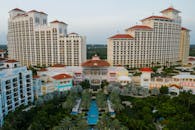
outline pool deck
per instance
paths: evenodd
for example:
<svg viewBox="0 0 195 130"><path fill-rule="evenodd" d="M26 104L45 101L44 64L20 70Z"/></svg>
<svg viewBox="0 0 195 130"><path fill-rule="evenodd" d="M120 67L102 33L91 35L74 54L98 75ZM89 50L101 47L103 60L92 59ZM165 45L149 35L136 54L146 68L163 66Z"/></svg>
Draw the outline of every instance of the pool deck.
<svg viewBox="0 0 195 130"><path fill-rule="evenodd" d="M81 99L77 99L76 101L76 105L72 108L72 110L71 114L76 115L78 114L79 108L81 101Z"/></svg>

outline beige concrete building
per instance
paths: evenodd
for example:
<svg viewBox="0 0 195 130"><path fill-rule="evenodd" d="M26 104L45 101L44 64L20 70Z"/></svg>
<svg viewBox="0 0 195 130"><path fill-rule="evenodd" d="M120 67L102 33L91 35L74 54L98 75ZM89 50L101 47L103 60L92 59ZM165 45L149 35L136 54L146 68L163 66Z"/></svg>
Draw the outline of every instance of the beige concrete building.
<svg viewBox="0 0 195 130"><path fill-rule="evenodd" d="M60 63L61 64L69 65L74 66L78 66L86 60L86 42L85 37L78 34L74 33L67 34L67 24L63 22L57 20L53 21L48 24L47 17L47 13L41 12L34 10L27 12L17 8L9 11L8 28L8 36L7 34L8 42L8 51L10 59L15 59L21 62L22 65L45 65L47 66Z"/></svg>
<svg viewBox="0 0 195 130"><path fill-rule="evenodd" d="M190 30L183 27L182 27L180 44L180 60L182 63L183 64L187 64L188 62L189 53L190 43L190 33L189 35Z"/></svg>
<svg viewBox="0 0 195 130"><path fill-rule="evenodd" d="M163 65L168 65L173 64L181 60L180 55L183 50L185 53L184 59L186 58L187 50L187 45L180 50L181 31L183 34L181 27L181 18L179 15L180 12L172 7L170 7L162 11L161 11L162 16L152 16L145 18L141 20L142 24L140 25L136 25L125 30L127 32L124 34L117 34L109 38L108 39L108 47L107 51L108 57L108 62L112 65L126 65L130 67L134 67L139 68L148 66ZM189 43L184 43L187 44Z"/></svg>

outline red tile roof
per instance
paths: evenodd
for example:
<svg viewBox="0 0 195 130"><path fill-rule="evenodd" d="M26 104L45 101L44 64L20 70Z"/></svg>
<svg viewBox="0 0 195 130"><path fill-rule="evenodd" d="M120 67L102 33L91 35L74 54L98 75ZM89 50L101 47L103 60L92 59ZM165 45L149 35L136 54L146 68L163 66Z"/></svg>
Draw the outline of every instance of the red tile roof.
<svg viewBox="0 0 195 130"><path fill-rule="evenodd" d="M72 32L73 33L69 33L69 35L73 34L78 35L78 33Z"/></svg>
<svg viewBox="0 0 195 130"><path fill-rule="evenodd" d="M0 52L7 52L4 50L0 50Z"/></svg>
<svg viewBox="0 0 195 130"><path fill-rule="evenodd" d="M140 21L142 21L150 19L160 19L171 20L173 20L167 17L161 16L151 16L146 18L145 18Z"/></svg>
<svg viewBox="0 0 195 130"><path fill-rule="evenodd" d="M15 8L10 11L17 11L26 12L18 8Z"/></svg>
<svg viewBox="0 0 195 130"><path fill-rule="evenodd" d="M107 67L111 65L107 62L108 61L102 60L96 55L95 56L94 55L92 59L87 61L83 63L82 64L83 67Z"/></svg>
<svg viewBox="0 0 195 130"><path fill-rule="evenodd" d="M81 74L81 72L76 72L73 74Z"/></svg>
<svg viewBox="0 0 195 130"><path fill-rule="evenodd" d="M13 63L18 62L20 61L12 60L7 60L6 63Z"/></svg>
<svg viewBox="0 0 195 130"><path fill-rule="evenodd" d="M38 10L30 10L32 11L28 11L28 13L35 13L33 12L38 13L39 13L47 15L46 13L37 11Z"/></svg>
<svg viewBox="0 0 195 130"><path fill-rule="evenodd" d="M183 88L175 84L172 85L169 87L175 87L179 89Z"/></svg>
<svg viewBox="0 0 195 130"><path fill-rule="evenodd" d="M140 71L143 72L152 72L152 70L153 69L149 68L145 67L147 68L141 68Z"/></svg>
<svg viewBox="0 0 195 130"><path fill-rule="evenodd" d="M184 27L182 27L181 30L183 30L190 31L190 30Z"/></svg>
<svg viewBox="0 0 195 130"><path fill-rule="evenodd" d="M56 23L67 24L61 21L55 20L49 23Z"/></svg>
<svg viewBox="0 0 195 130"><path fill-rule="evenodd" d="M116 74L116 72L111 72L108 74Z"/></svg>
<svg viewBox="0 0 195 130"><path fill-rule="evenodd" d="M187 59L190 61L195 61L195 58L191 57Z"/></svg>
<svg viewBox="0 0 195 130"><path fill-rule="evenodd" d="M40 78L40 76L36 75L34 75L33 78L34 79Z"/></svg>
<svg viewBox="0 0 195 130"><path fill-rule="evenodd" d="M45 68L42 68L39 70L38 71L44 72L42 71L47 71L47 69Z"/></svg>
<svg viewBox="0 0 195 130"><path fill-rule="evenodd" d="M112 39L132 39L133 37L131 35L127 34L117 34L109 38Z"/></svg>
<svg viewBox="0 0 195 130"><path fill-rule="evenodd" d="M126 31L130 29L139 30L151 30L152 28L148 26L142 25L136 25L127 29L126 30Z"/></svg>
<svg viewBox="0 0 195 130"><path fill-rule="evenodd" d="M65 67L65 65L61 64L55 64L51 67Z"/></svg>
<svg viewBox="0 0 195 130"><path fill-rule="evenodd" d="M166 9L161 11L161 13L167 12L170 11L174 11L180 13L180 11L173 8L174 7L170 7Z"/></svg>
<svg viewBox="0 0 195 130"><path fill-rule="evenodd" d="M67 74L59 74L52 77L52 78L56 80L59 80L72 78L72 76Z"/></svg>

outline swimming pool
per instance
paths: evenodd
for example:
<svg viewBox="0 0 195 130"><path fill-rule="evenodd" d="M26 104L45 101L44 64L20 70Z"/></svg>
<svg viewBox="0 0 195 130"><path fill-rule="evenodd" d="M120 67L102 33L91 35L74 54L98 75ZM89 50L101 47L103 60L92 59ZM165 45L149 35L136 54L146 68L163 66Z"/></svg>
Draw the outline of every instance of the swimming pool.
<svg viewBox="0 0 195 130"><path fill-rule="evenodd" d="M90 106L90 108L88 112L87 121L88 125L96 125L98 121L99 113L97 104L95 100L92 100Z"/></svg>

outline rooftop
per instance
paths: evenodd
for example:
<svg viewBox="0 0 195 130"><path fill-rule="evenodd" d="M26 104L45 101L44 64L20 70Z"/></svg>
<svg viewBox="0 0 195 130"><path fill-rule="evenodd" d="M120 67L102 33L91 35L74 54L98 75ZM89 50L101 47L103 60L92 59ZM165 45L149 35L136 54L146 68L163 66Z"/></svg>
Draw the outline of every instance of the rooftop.
<svg viewBox="0 0 195 130"><path fill-rule="evenodd" d="M17 8L15 8L9 11L17 11L26 12L24 10Z"/></svg>
<svg viewBox="0 0 195 130"><path fill-rule="evenodd" d="M132 39L133 37L131 35L127 34L117 34L113 36L108 39Z"/></svg>
<svg viewBox="0 0 195 130"><path fill-rule="evenodd" d="M161 16L151 16L146 18L145 18L140 21L142 21L150 19L160 19L169 20L173 20L167 17Z"/></svg>
<svg viewBox="0 0 195 130"><path fill-rule="evenodd" d="M36 75L34 75L33 78L34 79L40 78L40 76Z"/></svg>
<svg viewBox="0 0 195 130"><path fill-rule="evenodd" d="M39 71L43 72L44 71L49 71L45 68L41 68Z"/></svg>
<svg viewBox="0 0 195 130"><path fill-rule="evenodd" d="M92 59L87 61L83 63L82 64L83 67L107 67L111 65L107 62L108 61L102 60L96 55L95 56L94 55Z"/></svg>
<svg viewBox="0 0 195 130"><path fill-rule="evenodd" d="M59 23L67 25L67 24L61 21L55 20L49 23Z"/></svg>
<svg viewBox="0 0 195 130"><path fill-rule="evenodd" d="M52 78L56 80L59 80L72 78L72 76L67 74L59 74L52 77Z"/></svg>
<svg viewBox="0 0 195 130"><path fill-rule="evenodd" d="M18 62L20 61L12 60L7 60L6 63L13 63Z"/></svg>
<svg viewBox="0 0 195 130"><path fill-rule="evenodd" d="M4 50L0 49L0 53L3 52L7 52Z"/></svg>
<svg viewBox="0 0 195 130"><path fill-rule="evenodd" d="M182 27L181 30L183 30L190 31L190 30L184 27Z"/></svg>
<svg viewBox="0 0 195 130"><path fill-rule="evenodd" d="M51 67L65 67L65 65L61 64L55 64Z"/></svg>
<svg viewBox="0 0 195 130"><path fill-rule="evenodd" d="M169 7L169 8L162 10L161 13L172 11L174 11L180 13L180 11L172 7Z"/></svg>
<svg viewBox="0 0 195 130"><path fill-rule="evenodd" d="M144 25L136 25L127 29L126 30L126 31L131 29L136 30L151 30L152 28L148 26Z"/></svg>
<svg viewBox="0 0 195 130"><path fill-rule="evenodd" d="M34 10L30 10L32 11L28 11L28 13L33 13L31 12L35 13L33 12L38 13L39 13L47 15L45 12Z"/></svg>
<svg viewBox="0 0 195 130"><path fill-rule="evenodd" d="M152 69L150 68L144 67L146 68L141 68L140 71L143 72L152 72Z"/></svg>

